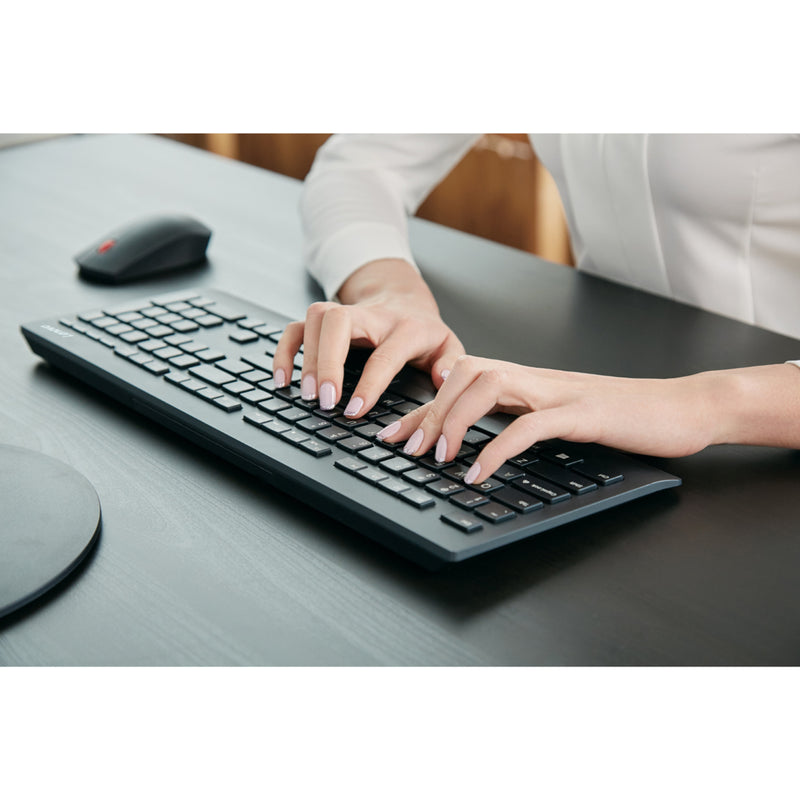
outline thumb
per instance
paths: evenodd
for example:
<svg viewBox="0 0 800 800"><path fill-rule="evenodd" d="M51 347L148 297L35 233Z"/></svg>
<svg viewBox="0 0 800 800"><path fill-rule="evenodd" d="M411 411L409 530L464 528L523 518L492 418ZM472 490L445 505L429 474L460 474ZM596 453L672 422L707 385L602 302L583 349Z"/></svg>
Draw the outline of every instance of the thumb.
<svg viewBox="0 0 800 800"><path fill-rule="evenodd" d="M450 334L440 349L435 358L431 367L431 374L432 380L437 390L441 387L458 358L464 355L466 351L460 341L454 334Z"/></svg>

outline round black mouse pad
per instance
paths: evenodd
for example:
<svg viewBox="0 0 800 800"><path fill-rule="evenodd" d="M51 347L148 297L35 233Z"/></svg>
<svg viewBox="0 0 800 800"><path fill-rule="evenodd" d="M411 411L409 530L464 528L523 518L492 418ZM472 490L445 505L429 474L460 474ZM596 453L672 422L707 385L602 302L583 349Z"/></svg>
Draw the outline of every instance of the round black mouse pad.
<svg viewBox="0 0 800 800"><path fill-rule="evenodd" d="M88 553L98 536L100 528L100 504L96 492L86 478L69 466L51 457L22 448L0 445L0 617L10 613L38 597L69 575Z"/></svg>

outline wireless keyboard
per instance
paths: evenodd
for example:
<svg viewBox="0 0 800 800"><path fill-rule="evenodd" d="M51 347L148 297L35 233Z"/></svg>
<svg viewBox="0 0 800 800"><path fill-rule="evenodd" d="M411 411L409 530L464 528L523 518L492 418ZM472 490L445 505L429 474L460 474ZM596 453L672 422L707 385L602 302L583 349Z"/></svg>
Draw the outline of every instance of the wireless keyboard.
<svg viewBox="0 0 800 800"><path fill-rule="evenodd" d="M299 386L302 352L296 357L294 380L286 388L276 388L272 378L272 354L289 317L225 293L205 289L170 294L24 324L21 329L32 350L54 365L323 512L430 569L460 561L656 491L680 485L680 479L606 447L553 440L537 444L511 460L481 485L466 486L462 480L479 449L503 428L502 418L485 418L468 431L456 460L438 464L431 453L415 458L402 454L402 446L379 442L376 433L434 395L429 379L418 371L405 367L366 418L351 420L342 414L367 352L352 350L346 365L343 402L329 412L301 397Z"/></svg>

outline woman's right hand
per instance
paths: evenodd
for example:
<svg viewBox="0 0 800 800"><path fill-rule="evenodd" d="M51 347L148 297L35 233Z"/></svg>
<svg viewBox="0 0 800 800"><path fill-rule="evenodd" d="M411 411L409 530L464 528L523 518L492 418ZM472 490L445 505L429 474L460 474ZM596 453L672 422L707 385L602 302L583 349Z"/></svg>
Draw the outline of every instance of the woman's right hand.
<svg viewBox="0 0 800 800"><path fill-rule="evenodd" d="M341 400L344 362L351 346L374 348L344 412L348 416L359 418L373 407L400 369L407 363L429 372L437 391L458 357L465 353L463 345L441 318L433 295L415 268L406 261L398 259L383 259L366 264L354 272L338 291L341 302L317 302L308 308L305 320L289 323L279 342L273 359L275 386L288 385L291 380L294 357L302 343L303 355L301 390L304 400L318 398L322 409L332 408Z"/></svg>

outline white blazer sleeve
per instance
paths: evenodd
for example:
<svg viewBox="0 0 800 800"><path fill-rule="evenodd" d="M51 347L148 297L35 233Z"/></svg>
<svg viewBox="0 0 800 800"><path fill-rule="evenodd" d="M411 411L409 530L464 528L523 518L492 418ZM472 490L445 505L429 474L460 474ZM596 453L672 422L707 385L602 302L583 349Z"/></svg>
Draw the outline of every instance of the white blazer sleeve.
<svg viewBox="0 0 800 800"><path fill-rule="evenodd" d="M408 242L407 218L414 214L425 198L480 137L474 134L446 134L406 135L360 134L332 136L320 149L304 184L300 209L305 238L304 258L311 274L319 282L328 298L334 297L345 279L363 264L381 258L402 258L416 266Z"/></svg>

